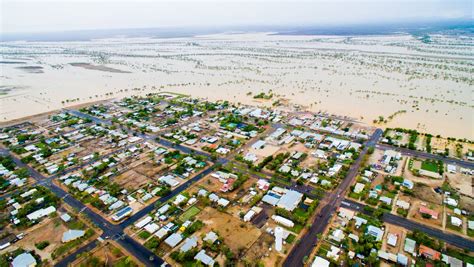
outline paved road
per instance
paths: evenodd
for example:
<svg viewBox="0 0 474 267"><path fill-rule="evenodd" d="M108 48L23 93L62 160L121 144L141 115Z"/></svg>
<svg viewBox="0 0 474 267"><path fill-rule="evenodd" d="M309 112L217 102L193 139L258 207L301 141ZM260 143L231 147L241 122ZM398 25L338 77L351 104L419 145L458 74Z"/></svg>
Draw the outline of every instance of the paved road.
<svg viewBox="0 0 474 267"><path fill-rule="evenodd" d="M389 149L398 151L407 156L422 158L426 159L441 160L446 163L449 164L453 164L462 167L472 169L474 169L474 162L448 157L443 156L429 153L421 151L413 150L407 148L403 148L389 145L385 144L378 144L376 148L384 150L389 150Z"/></svg>
<svg viewBox="0 0 474 267"><path fill-rule="evenodd" d="M24 167L28 169L30 176L34 178L39 184L44 186L53 192L54 194L63 199L64 202L89 217L92 222L103 231L102 238L110 237L119 237L124 236L123 231L123 227L119 225L115 225L109 222L86 206L81 202L72 197L65 191L63 189L52 183L52 178L47 178L33 168L23 162L14 155L10 153L10 155L16 164L20 167ZM129 237L125 236L122 240L122 238L117 239L118 243L139 260L146 265L161 265L164 261L153 253ZM78 254L85 251L84 249L80 249L57 263L60 266L67 266L70 262L76 258ZM94 243L87 244L87 248L91 249L95 247ZM5 154L6 150L1 148L1 153ZM153 259L152 264L149 259Z"/></svg>
<svg viewBox="0 0 474 267"><path fill-rule="evenodd" d="M438 229L433 228L423 224L418 223L396 215L388 213L385 213L382 218L383 221L392 224L402 227L411 231L416 229L425 233L432 237L436 238L450 244L463 249L467 249L470 251L474 251L474 241L454 234L448 233ZM370 215L370 213L363 209L366 205L359 203L349 199L345 199L341 204L341 206L346 208L365 213Z"/></svg>
<svg viewBox="0 0 474 267"><path fill-rule="evenodd" d="M310 228L293 248L284 262L283 266L288 267L303 266L303 259L307 256L309 256L311 252L316 245L318 240L317 235L324 231L332 215L340 204L342 200L341 197L347 189L350 186L357 175L363 159L369 147L374 147L384 132L380 129L377 129L371 137L365 144L364 148L361 152L359 158L351 166L346 177L333 192L327 195L321 202L322 208L319 209Z"/></svg>
<svg viewBox="0 0 474 267"><path fill-rule="evenodd" d="M10 155L18 166L27 168L32 178L35 179L37 184L45 186L49 189L66 203L89 217L93 223L103 231L102 238L111 238L115 240L125 249L144 264L148 266L158 266L166 262L162 259L127 235L122 231L128 226L132 224L155 208L155 205L158 201L162 203L167 201L188 188L193 184L212 172L213 168L209 166L200 173L174 189L168 196L161 198L147 206L118 225L114 225L87 207L82 203L72 197L65 191L51 182L56 178L81 168L96 161L128 148L137 144L137 142L119 150L114 151L102 156L98 159L92 160L74 167L68 169L60 173L46 177L28 165L24 163L7 149L0 148L0 154ZM157 139L156 136L141 134L130 130L124 129L130 134L138 136L144 139L159 143L160 145L179 150L183 153L201 155L210 160L210 154L200 151L196 151L190 148L180 145L175 144L169 141L162 139ZM70 263L75 260L80 253L93 249L97 244L97 242L90 242L73 253L69 255L56 264L59 266L66 266ZM88 118L97 123L101 123L111 125L112 122L91 116L75 110L66 110L79 117ZM219 158L216 162L222 164L229 162L224 158Z"/></svg>

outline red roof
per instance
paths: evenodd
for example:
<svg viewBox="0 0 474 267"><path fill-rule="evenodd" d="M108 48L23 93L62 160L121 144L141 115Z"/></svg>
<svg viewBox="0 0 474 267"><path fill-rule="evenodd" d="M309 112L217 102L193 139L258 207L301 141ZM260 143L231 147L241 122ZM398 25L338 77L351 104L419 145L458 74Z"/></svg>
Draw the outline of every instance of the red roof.
<svg viewBox="0 0 474 267"><path fill-rule="evenodd" d="M432 218L437 219L438 217L438 212L435 211L430 209L423 206L422 205L419 209L419 212L422 213L431 215Z"/></svg>
<svg viewBox="0 0 474 267"><path fill-rule="evenodd" d="M441 253L431 248L427 247L423 245L420 245L419 250L419 254L420 254L428 258L435 260L440 260L441 256Z"/></svg>

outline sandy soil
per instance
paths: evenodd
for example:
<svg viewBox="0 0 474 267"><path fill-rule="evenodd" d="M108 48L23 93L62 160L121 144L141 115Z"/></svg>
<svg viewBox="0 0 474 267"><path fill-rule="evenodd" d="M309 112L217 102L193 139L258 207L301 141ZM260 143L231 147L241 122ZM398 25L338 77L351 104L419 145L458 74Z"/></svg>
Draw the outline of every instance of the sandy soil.
<svg viewBox="0 0 474 267"><path fill-rule="evenodd" d="M51 254L56 248L62 246L61 240L62 234L69 229L61 222L59 217L52 219L47 219L43 221L38 225L30 229L25 233L27 233L23 239L16 243L10 248L20 247L29 250L34 250L42 259L46 259L52 262ZM51 244L42 250L37 249L35 246L36 243L42 242L43 241L49 241Z"/></svg>
<svg viewBox="0 0 474 267"><path fill-rule="evenodd" d="M30 42L5 48L2 58L9 61L28 53L27 64L41 66L41 73L28 73L13 66L2 65L3 73L0 81L7 87L7 94L0 97L0 119L5 121L82 103L137 94L143 95L151 92L170 91L189 94L214 100L225 99L235 102L270 106L272 101L256 101L248 92L272 92L280 97L315 111L322 111L359 118L368 123L381 116L387 117L399 111L405 111L382 126L412 128L425 132L473 139L472 122L472 68L465 63L472 60L472 55L459 45L469 41L441 35L431 36L432 42L427 44L410 35L378 36L288 36L253 33L249 34L225 34L166 39L130 38L95 40L87 42ZM85 63L87 68L71 66L75 62ZM97 53L104 55L103 59L96 58ZM112 69L130 73L110 72ZM199 44L192 47L189 43Z"/></svg>
<svg viewBox="0 0 474 267"><path fill-rule="evenodd" d="M241 220L226 213L220 212L210 207L207 207L201 211L197 217L197 219L203 221L205 225L200 232L205 233L212 231L217 232L223 239L225 244L235 253L241 248L247 249L259 238L262 233L259 229L248 223L243 223Z"/></svg>
<svg viewBox="0 0 474 267"><path fill-rule="evenodd" d="M117 261L124 257L129 257L134 258L130 255L117 244L112 241L108 241L101 244L96 248L90 252L87 256L79 258L71 265L75 267L78 266L83 266L86 259L90 257L97 257L106 264L104 265L110 267L114 266ZM138 266L142 266L135 258L134 263L138 265Z"/></svg>

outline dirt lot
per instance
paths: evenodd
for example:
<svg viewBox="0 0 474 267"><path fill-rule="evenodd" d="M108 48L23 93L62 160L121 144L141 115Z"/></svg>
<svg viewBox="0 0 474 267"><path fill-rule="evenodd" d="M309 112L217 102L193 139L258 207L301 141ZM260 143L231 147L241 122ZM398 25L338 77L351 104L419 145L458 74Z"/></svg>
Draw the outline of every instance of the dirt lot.
<svg viewBox="0 0 474 267"><path fill-rule="evenodd" d="M472 197L462 196L461 196L460 200L460 204L459 206L463 209L467 210L469 213L473 213L474 211L474 199Z"/></svg>
<svg viewBox="0 0 474 267"><path fill-rule="evenodd" d="M413 198L411 202L412 204L407 218L410 219L417 221L430 226L438 227L442 227L443 215L443 210L442 206L434 204L432 204L424 202L426 207L435 211L438 212L438 218L436 219L433 218L429 219L423 218L419 212L420 207L421 207L423 202L418 200L413 200Z"/></svg>
<svg viewBox="0 0 474 267"><path fill-rule="evenodd" d="M120 249L118 245L117 245L112 242L107 242L100 245L89 254L86 256L79 259L72 263L72 266L89 266L90 264L89 260L93 257L97 257L100 261L105 263L105 266L111 266L109 267L115 266L117 262L125 257L130 255L125 254L123 249ZM141 266L136 264L138 261L131 259L136 265L134 266Z"/></svg>
<svg viewBox="0 0 474 267"><path fill-rule="evenodd" d="M407 158L407 163L405 164L404 173L404 177L414 182L415 183L423 183L430 186L434 188L442 185L444 181L444 178L440 179L436 179L423 176L415 176L409 169L408 159ZM421 168L421 162L419 161L414 161L413 166L414 169L418 169Z"/></svg>
<svg viewBox="0 0 474 267"><path fill-rule="evenodd" d="M146 161L139 165L134 168L135 171L141 174L151 178L155 177L167 166L166 164L162 164L160 165L156 164L151 161Z"/></svg>
<svg viewBox="0 0 474 267"><path fill-rule="evenodd" d="M237 218L226 213L220 212L210 207L206 207L196 218L203 221L205 226L200 232L205 234L210 231L214 231L220 235L223 239L225 244L236 254L240 248L248 249L262 234L259 229L248 223L243 222Z"/></svg>
<svg viewBox="0 0 474 267"><path fill-rule="evenodd" d="M46 259L51 261L51 253L58 247L62 245L61 240L63 233L68 230L66 226L62 224L61 220L58 216L57 218L44 220L39 224L27 230L25 233L26 234L24 238L13 245L8 249L13 250L20 247L29 250L34 250L42 259ZM41 241L49 241L51 244L42 250L40 250L35 247L35 243L43 242Z"/></svg>
<svg viewBox="0 0 474 267"><path fill-rule="evenodd" d="M253 149L251 146L248 150L248 153L252 153L256 155L260 160L271 155L274 155L280 152L280 148L279 146L275 146L268 144L267 144L261 149Z"/></svg>
<svg viewBox="0 0 474 267"><path fill-rule="evenodd" d="M413 189L414 197L426 202L438 204L442 202L442 196L434 191L433 187L427 185L416 183L415 184ZM440 186L441 184L437 185Z"/></svg>
<svg viewBox="0 0 474 267"><path fill-rule="evenodd" d="M125 188L131 192L135 191L136 190L149 183L150 181L147 177L140 174L133 170L129 170L112 179L117 183L123 188Z"/></svg>
<svg viewBox="0 0 474 267"><path fill-rule="evenodd" d="M280 266L284 258L274 250L270 251L269 249L274 245L274 237L267 233L263 233L258 239L250 248L247 252L244 257L248 262L255 263L258 261L262 262L266 266Z"/></svg>
<svg viewBox="0 0 474 267"><path fill-rule="evenodd" d="M385 224L386 227L385 231L385 235L383 239L382 249L384 249L389 252L392 253L396 254L400 252L403 252L403 248L404 244L402 241L403 241L405 236L406 236L406 231L404 228L389 224ZM387 238L389 233L397 235L398 239L395 247L392 246L387 244Z"/></svg>
<svg viewBox="0 0 474 267"><path fill-rule="evenodd" d="M458 192L464 195L468 196L472 196L474 191L473 185L474 187L474 185L472 176L463 174L458 172L458 173L454 174L448 173L446 175L451 186L452 186L459 191Z"/></svg>

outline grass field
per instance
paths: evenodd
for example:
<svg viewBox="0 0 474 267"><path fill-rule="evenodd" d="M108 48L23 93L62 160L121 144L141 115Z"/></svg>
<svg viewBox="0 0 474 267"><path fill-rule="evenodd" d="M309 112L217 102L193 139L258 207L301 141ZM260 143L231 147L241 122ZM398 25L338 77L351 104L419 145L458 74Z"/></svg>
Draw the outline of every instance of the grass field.
<svg viewBox="0 0 474 267"><path fill-rule="evenodd" d="M180 215L179 220L182 222L184 222L188 220L198 214L201 210L198 208L194 206L192 206L182 214Z"/></svg>
<svg viewBox="0 0 474 267"><path fill-rule="evenodd" d="M438 164L435 162L424 160L421 165L421 169L428 171L434 172L437 173L438 171Z"/></svg>

